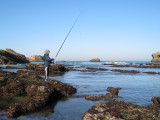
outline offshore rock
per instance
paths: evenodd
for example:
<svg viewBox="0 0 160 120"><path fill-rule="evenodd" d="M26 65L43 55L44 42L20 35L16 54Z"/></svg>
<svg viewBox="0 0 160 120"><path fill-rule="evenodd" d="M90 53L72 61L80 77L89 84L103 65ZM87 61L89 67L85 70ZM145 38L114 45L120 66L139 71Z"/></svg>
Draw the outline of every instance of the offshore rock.
<svg viewBox="0 0 160 120"><path fill-rule="evenodd" d="M42 62L44 60L42 58L44 57L40 55L33 55L27 59L31 62Z"/></svg>
<svg viewBox="0 0 160 120"><path fill-rule="evenodd" d="M93 58L95 59L91 59L90 62L100 62L100 59L98 58Z"/></svg>
<svg viewBox="0 0 160 120"><path fill-rule="evenodd" d="M160 118L159 111L154 111L153 107L150 107L150 109L146 107L141 107L143 106L136 105L126 102L125 102L121 100L114 100L116 101L105 103L99 103L91 107L83 116L83 120L116 120L159 120Z"/></svg>
<svg viewBox="0 0 160 120"><path fill-rule="evenodd" d="M105 100L109 100L111 98L120 98L122 97L118 96L119 90L122 88L118 88L108 87L107 90L108 91L111 93L106 93L106 95L90 96L86 96L85 99L94 101Z"/></svg>
<svg viewBox="0 0 160 120"><path fill-rule="evenodd" d="M160 62L160 52L157 52L152 54L153 59L150 61L155 62Z"/></svg>
<svg viewBox="0 0 160 120"><path fill-rule="evenodd" d="M131 65L111 65L111 67L129 67L142 68L160 68L160 65L158 64L154 64L148 63L150 64L142 65L144 64ZM104 65L105 65L105 64L104 63Z"/></svg>
<svg viewBox="0 0 160 120"><path fill-rule="evenodd" d="M160 106L160 97L153 97L152 99L153 103L158 105L159 104Z"/></svg>
<svg viewBox="0 0 160 120"><path fill-rule="evenodd" d="M144 72L142 73L153 74L160 74L159 72L150 71L148 72Z"/></svg>
<svg viewBox="0 0 160 120"><path fill-rule="evenodd" d="M0 96L9 96L16 97L25 96L28 98L18 103L15 103L11 105L8 109L9 109L6 115L7 117L12 118L20 116L22 114L29 112L38 110L40 108L44 107L52 100L56 100L62 97L66 97L72 94L76 93L76 88L75 88L68 84L60 82L56 80L49 80L48 82L44 82L44 78L38 76L38 74L33 71L30 71L20 70L15 73L4 71L0 71Z"/></svg>
<svg viewBox="0 0 160 120"><path fill-rule="evenodd" d="M110 70L113 71L123 73L141 73L137 70L127 70L115 69Z"/></svg>
<svg viewBox="0 0 160 120"><path fill-rule="evenodd" d="M108 69L103 68L99 68L87 67L86 69L97 71L107 71Z"/></svg>
<svg viewBox="0 0 160 120"><path fill-rule="evenodd" d="M86 96L85 99L88 100L97 101L106 100L110 100L112 98L122 98L120 96L112 94L113 93L106 93L106 95L90 96Z"/></svg>
<svg viewBox="0 0 160 120"><path fill-rule="evenodd" d="M8 48L4 50L0 49L0 64L10 64L25 63L29 63L29 62L24 55L17 53L11 49L8 49Z"/></svg>
<svg viewBox="0 0 160 120"><path fill-rule="evenodd" d="M102 68L98 68L88 67L85 69L75 69L71 67L67 67L68 70L71 71L77 71L86 72L90 72L103 71L107 71L109 69Z"/></svg>
<svg viewBox="0 0 160 120"><path fill-rule="evenodd" d="M119 91L121 88L118 88L108 87L107 90L108 91L112 93L114 95L118 95Z"/></svg>

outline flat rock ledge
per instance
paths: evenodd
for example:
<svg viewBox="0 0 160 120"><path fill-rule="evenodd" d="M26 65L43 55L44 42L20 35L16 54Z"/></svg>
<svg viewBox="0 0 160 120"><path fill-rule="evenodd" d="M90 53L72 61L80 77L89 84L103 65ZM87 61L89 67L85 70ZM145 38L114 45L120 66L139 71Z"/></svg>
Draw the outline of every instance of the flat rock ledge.
<svg viewBox="0 0 160 120"><path fill-rule="evenodd" d="M108 100L112 98L120 98L122 97L118 96L119 90L122 88L118 88L108 87L107 90L108 91L111 93L106 93L106 95L90 96L89 94L89 96L85 96L85 99L95 101L104 100Z"/></svg>
<svg viewBox="0 0 160 120"><path fill-rule="evenodd" d="M37 64L27 64L26 67L27 70L32 70L36 73L40 75L44 75L44 65L41 63ZM50 71L49 74L51 75L58 72L60 73L61 72L65 72L69 71L68 68L67 69L64 65L60 64L51 64L49 70Z"/></svg>
<svg viewBox="0 0 160 120"><path fill-rule="evenodd" d="M116 100L111 102L105 103L99 103L91 107L83 116L83 120L159 120L160 118L160 97L154 97L152 99L154 103L154 104L144 107L137 105L135 105L131 103L122 101L123 100Z"/></svg>
<svg viewBox="0 0 160 120"><path fill-rule="evenodd" d="M142 65L144 64L131 65L133 64L127 65L118 65L112 64L111 67L129 67L142 68L160 68L160 64L155 64L150 63L146 64ZM107 65L109 64L105 64L103 65Z"/></svg>
<svg viewBox="0 0 160 120"><path fill-rule="evenodd" d="M141 73L137 70L127 70L115 69L110 70L113 71L123 73Z"/></svg>
<svg viewBox="0 0 160 120"><path fill-rule="evenodd" d="M18 103L15 103L10 106L6 115L9 118L14 118L26 113L38 110L39 108L43 108L44 107L52 100L57 100L61 98L62 97L66 97L71 95L72 94L76 93L76 88L75 88L68 84L55 80L49 80L48 82L44 82L44 78L38 76L38 74L33 71L20 70L16 73L4 71L0 71L0 96L4 97L7 96L13 96L11 97L21 96L21 97L25 96L26 98L25 100Z"/></svg>

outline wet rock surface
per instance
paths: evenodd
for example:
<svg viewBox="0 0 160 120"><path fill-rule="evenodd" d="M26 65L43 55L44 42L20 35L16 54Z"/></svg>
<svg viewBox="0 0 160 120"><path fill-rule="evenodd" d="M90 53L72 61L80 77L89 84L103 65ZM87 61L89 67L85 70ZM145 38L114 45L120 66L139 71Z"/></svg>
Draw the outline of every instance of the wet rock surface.
<svg viewBox="0 0 160 120"><path fill-rule="evenodd" d="M108 91L111 93L106 93L106 95L90 96L89 94L89 96L85 96L85 99L95 101L104 100L108 100L112 98L120 98L122 97L118 96L119 90L122 88L118 88L108 87L107 90Z"/></svg>
<svg viewBox="0 0 160 120"><path fill-rule="evenodd" d="M0 96L3 97L9 96L16 97L26 97L26 99L21 102L15 103L11 105L8 109L9 109L6 115L7 117L12 118L17 117L28 112L34 111L40 108L44 107L52 100L60 99L62 97L66 97L72 94L76 93L76 88L75 88L68 84L60 82L56 80L49 80L48 82L44 82L44 78L40 77L37 73L33 71L20 70L16 73L3 71L0 71Z"/></svg>
<svg viewBox="0 0 160 120"><path fill-rule="evenodd" d="M159 104L155 104L145 107L141 107L143 106L136 105L126 102L125 102L121 100L116 100L111 102L105 103L99 103L91 107L83 116L83 120L99 120L97 119L104 120L159 120L160 118L160 108Z"/></svg>
<svg viewBox="0 0 160 120"><path fill-rule="evenodd" d="M114 95L118 95L120 89L121 91L121 88L118 88L108 87L107 90L108 91L112 93Z"/></svg>
<svg viewBox="0 0 160 120"><path fill-rule="evenodd" d="M8 49L8 48L4 50L0 49L0 64L10 64L25 63L29 63L29 62L24 55L20 54L16 52L11 49Z"/></svg>
<svg viewBox="0 0 160 120"><path fill-rule="evenodd" d="M107 71L108 69L103 68L99 68L87 67L86 69L97 71Z"/></svg>
<svg viewBox="0 0 160 120"><path fill-rule="evenodd" d="M148 71L150 72L144 72L142 73L153 74L160 74L160 72Z"/></svg>
<svg viewBox="0 0 160 120"><path fill-rule="evenodd" d="M110 70L113 71L123 73L141 73L137 70L127 70L115 69Z"/></svg>

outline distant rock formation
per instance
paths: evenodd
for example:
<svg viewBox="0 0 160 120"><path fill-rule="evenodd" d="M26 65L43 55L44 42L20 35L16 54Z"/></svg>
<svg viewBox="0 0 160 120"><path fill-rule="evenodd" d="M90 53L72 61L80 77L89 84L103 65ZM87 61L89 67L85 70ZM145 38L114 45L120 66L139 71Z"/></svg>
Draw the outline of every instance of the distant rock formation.
<svg viewBox="0 0 160 120"><path fill-rule="evenodd" d="M39 62L43 61L42 58L44 58L40 55L33 55L27 59L31 62Z"/></svg>
<svg viewBox="0 0 160 120"><path fill-rule="evenodd" d="M91 59L90 62L100 62L100 59L98 58L93 58L95 59Z"/></svg>
<svg viewBox="0 0 160 120"><path fill-rule="evenodd" d="M4 50L0 49L0 64L10 64L25 63L29 63L29 62L24 55L18 53L11 49L8 48Z"/></svg>
<svg viewBox="0 0 160 120"><path fill-rule="evenodd" d="M153 59L150 61L155 62L160 62L160 52L157 52L152 54Z"/></svg>

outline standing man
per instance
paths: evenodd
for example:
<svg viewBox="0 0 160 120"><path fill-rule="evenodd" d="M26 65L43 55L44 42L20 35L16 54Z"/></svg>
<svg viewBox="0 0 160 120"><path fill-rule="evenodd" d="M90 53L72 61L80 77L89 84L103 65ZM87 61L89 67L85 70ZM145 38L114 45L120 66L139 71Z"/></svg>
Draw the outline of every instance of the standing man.
<svg viewBox="0 0 160 120"><path fill-rule="evenodd" d="M50 64L53 62L51 61L56 59L51 59L49 56L50 51L49 50L45 50L45 53L43 59L44 63L45 75L45 81L49 80L48 79L49 71Z"/></svg>

